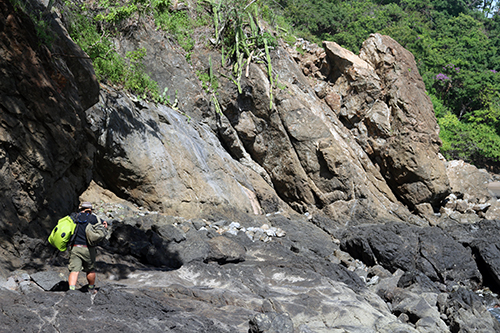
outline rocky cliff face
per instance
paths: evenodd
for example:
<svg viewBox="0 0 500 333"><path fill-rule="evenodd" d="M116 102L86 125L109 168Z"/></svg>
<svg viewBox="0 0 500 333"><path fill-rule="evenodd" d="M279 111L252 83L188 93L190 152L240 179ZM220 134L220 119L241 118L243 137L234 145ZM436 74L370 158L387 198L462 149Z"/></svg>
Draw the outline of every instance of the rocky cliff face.
<svg viewBox="0 0 500 333"><path fill-rule="evenodd" d="M286 48L280 47L273 52L272 66L277 75L281 89L271 88L264 67L252 64L242 81L242 95L231 81L220 76L220 103L223 114L217 114L190 66L163 35L144 25L124 28L125 37L116 41L123 54L139 46L149 50L145 66L159 81L162 88L178 92L179 106L188 118L171 109L133 100L111 89L102 89L99 104L86 112L92 133L85 133L80 123L72 125L82 141L91 135L92 148L76 142L66 154L62 151L68 147L50 148L42 156L57 152L66 169L75 162L78 154L88 156L87 150L97 150L94 173L100 182L120 195L151 209L173 214L201 212L212 213L220 208L221 212L268 213L292 208L296 212L324 216L341 225L377 220L411 220L419 225L427 223L408 212L425 204L437 207L450 191L444 164L438 157L439 131L412 55L391 39L376 34L366 41L359 57L331 43L325 43L325 51L313 50L314 59L302 59L308 78ZM96 102L96 84L87 59L77 52L69 56L67 37L61 34L54 47L56 63L65 65L72 77L72 82L58 75L55 68L48 74L55 90L74 88L66 93L74 99L59 104L62 109L80 112ZM91 165L89 160L85 177L69 181L73 193L82 191L82 185L89 182ZM192 53L193 67L206 67L206 50L199 48ZM32 220L45 206L33 203L27 220ZM62 179L69 180L57 166L46 166ZM270 108L270 89L278 90L272 95L274 107ZM52 115L44 103L37 108ZM55 183L47 177L40 177L44 182ZM47 195L43 191L34 202ZM308 63L312 61L320 64L320 68ZM49 78L35 77L39 81ZM26 97L36 101L36 96Z"/></svg>
<svg viewBox="0 0 500 333"><path fill-rule="evenodd" d="M353 136L357 142L377 167L395 196L413 210L425 202L437 207L450 191L444 163L439 157L439 130L433 113L433 109L412 55L389 37L374 34L363 44L359 57L331 42L324 42L324 50L314 46L306 56L294 55L301 62L305 73L310 77L317 95L326 102Z"/></svg>
<svg viewBox="0 0 500 333"><path fill-rule="evenodd" d="M242 172L255 172L273 188L276 194L297 212L325 215L335 223L358 223L363 220L404 220L413 219L415 223L427 223L409 214L407 207L411 209L425 203L437 206L450 190L443 162L438 157L439 140L430 102L427 96L411 55L393 41L386 41L403 55L400 60L393 57L391 64L400 63L412 75L396 80L400 72L375 73L375 66L344 50L339 62L352 60L364 69L352 79L348 74L360 69L335 64L336 59L334 55L324 60L330 71L312 85L286 49L278 48L273 54L273 67L283 88L273 95L274 108L270 109L270 83L266 77L266 68L252 64L241 83L243 93L239 94L233 82L221 76L219 93L222 116L208 106L208 98L199 85L191 84L197 80L182 56L171 50L171 45L157 33L153 39L145 27L139 27L127 33L127 37L117 42L125 52L134 46L153 47L147 41L154 40L154 44L167 50L161 57L162 61L147 62L148 71L163 79L159 81L170 91L181 91L178 98L195 125L202 122L214 130L221 144L238 164L244 167ZM147 181L157 202L149 208L167 207L177 200L196 204L208 201L203 198L180 199L156 194L160 188L165 188L164 183ZM191 56L194 66L203 70L207 65L207 51L199 47ZM347 111L366 113L356 125L347 123ZM335 93L343 101L342 112L329 103ZM153 114L167 112L144 104L136 106ZM138 191L130 198L142 203L151 201L142 199L147 191ZM157 164L152 161L143 160L135 170L150 170L144 164ZM278 209L276 205L262 202L265 213ZM377 46L367 43L366 54L376 53ZM151 122L161 127L163 117L154 116ZM124 173L114 171L108 162L107 170L116 175ZM372 55L373 62L380 61L381 55ZM153 144L163 150L162 139ZM240 196L230 196L236 199L239 206L242 202ZM190 182L200 185L205 182L198 179ZM107 104L98 108L112 110ZM152 172L165 172L165 167ZM223 163L218 166L224 170L227 165ZM262 195L251 190L257 198ZM322 87L323 92L317 92L318 86ZM248 206L252 199L245 198ZM262 185L249 185L252 189ZM214 60L218 55L209 54ZM408 81L413 89L407 88ZM368 132L367 126L374 129Z"/></svg>
<svg viewBox="0 0 500 333"><path fill-rule="evenodd" d="M39 41L33 21L24 13L14 10L9 1L1 1L0 39L2 54L0 61L1 74L0 93L0 170L0 199L2 206L0 213L0 228L3 234L10 235L17 230L26 230L28 223L32 233L46 234L46 229L52 225L52 214L70 210L77 202L78 196L86 187L92 176L92 161L90 152L94 149L89 143L92 136L87 130L87 121L84 111L97 102L99 89L90 60L66 35L63 27L54 20L50 33L54 38L51 51Z"/></svg>
<svg viewBox="0 0 500 333"><path fill-rule="evenodd" d="M185 216L190 218L217 215L242 218L242 215L261 215L264 211L271 212L290 210L276 194L271 187L254 171L234 160L221 144L216 135L208 125L192 120L174 110L164 106L156 106L138 101L133 101L123 93L102 89L100 103L87 111L88 116L92 123L91 128L97 137L96 172L98 177L116 193L150 209L173 215Z"/></svg>
<svg viewBox="0 0 500 333"><path fill-rule="evenodd" d="M99 87L89 59L67 36L58 14L51 12L53 40L49 48L39 43L32 20L23 11L15 11L9 1L0 0L0 64L2 79L0 83L0 233L0 295L12 305L1 306L0 321L11 331L20 330L19 321L46 331L69 331L68 317L86 330L96 330L95 323L67 311L68 304L100 321L100 328L112 330L243 332L441 332L496 331L500 326L487 310L500 300L488 288L498 291L500 278L496 232L499 224L496 177L460 161L445 162L439 154L439 130L412 55L391 38L375 34L364 43L359 56L326 41L322 48L300 40L303 54L284 44L271 51L273 74L279 82L272 87L265 67L251 63L241 81L242 93L224 76L219 77L219 114L194 73L208 68L208 56L222 73L217 52L197 46L191 55L191 65L166 35L143 22L126 25L114 42L123 54L140 46L146 49L145 67L173 99L176 90L180 109L149 103L102 83ZM89 300L85 294L65 295L58 273L65 273L66 253L49 262L50 250L45 239L56 220L76 207L78 199L95 202L98 214L113 223L111 234L100 249L98 267L102 290ZM29 10L36 11L39 4L34 1Z"/></svg>

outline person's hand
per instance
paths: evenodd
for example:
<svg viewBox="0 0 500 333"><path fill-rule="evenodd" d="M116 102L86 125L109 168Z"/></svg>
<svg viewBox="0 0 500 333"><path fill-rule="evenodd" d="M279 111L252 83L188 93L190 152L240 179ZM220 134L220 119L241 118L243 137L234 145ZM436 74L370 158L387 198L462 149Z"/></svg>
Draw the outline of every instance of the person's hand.
<svg viewBox="0 0 500 333"><path fill-rule="evenodd" d="M103 226L104 224L105 228L108 228L108 225L107 221L103 221Z"/></svg>

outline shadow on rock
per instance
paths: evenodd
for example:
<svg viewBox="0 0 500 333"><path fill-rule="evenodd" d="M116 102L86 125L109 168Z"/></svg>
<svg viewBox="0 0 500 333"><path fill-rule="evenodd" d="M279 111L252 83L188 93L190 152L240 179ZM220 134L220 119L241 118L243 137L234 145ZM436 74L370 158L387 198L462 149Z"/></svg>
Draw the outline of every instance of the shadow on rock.
<svg viewBox="0 0 500 333"><path fill-rule="evenodd" d="M131 255L139 260L141 263L158 267L178 268L182 266L182 262L177 253L169 250L169 245L170 241L164 239L151 229L145 231L137 227L125 224L118 224L115 228L110 238L109 242L115 253L122 255Z"/></svg>

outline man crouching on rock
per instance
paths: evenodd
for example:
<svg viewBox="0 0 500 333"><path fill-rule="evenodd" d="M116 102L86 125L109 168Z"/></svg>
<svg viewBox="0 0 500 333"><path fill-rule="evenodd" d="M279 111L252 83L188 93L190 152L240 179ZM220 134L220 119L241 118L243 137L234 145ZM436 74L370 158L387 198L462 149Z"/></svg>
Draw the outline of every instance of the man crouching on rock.
<svg viewBox="0 0 500 333"><path fill-rule="evenodd" d="M69 290L75 290L78 277L80 271L84 271L87 275L88 287L89 292L95 292L95 284L96 276L95 269L96 251L95 246L89 246L86 235L86 228L88 224L96 224L100 223L100 219L92 213L93 208L91 202L84 202L80 205L79 212L76 216L75 222L78 224L75 230L75 236L73 244L70 248L70 255L68 268L70 272L68 280ZM102 222L102 223L106 229L108 226L106 220Z"/></svg>

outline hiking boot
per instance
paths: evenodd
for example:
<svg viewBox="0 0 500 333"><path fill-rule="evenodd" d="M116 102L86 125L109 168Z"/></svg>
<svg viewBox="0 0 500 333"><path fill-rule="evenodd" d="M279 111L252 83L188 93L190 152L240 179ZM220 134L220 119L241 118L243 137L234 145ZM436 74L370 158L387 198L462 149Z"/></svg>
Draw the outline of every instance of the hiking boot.
<svg viewBox="0 0 500 333"><path fill-rule="evenodd" d="M88 286L87 288L87 292L91 294L92 295L97 293L98 290L99 289L94 286L92 287Z"/></svg>

